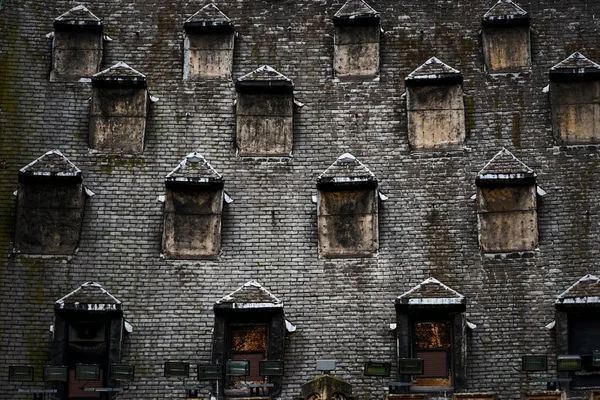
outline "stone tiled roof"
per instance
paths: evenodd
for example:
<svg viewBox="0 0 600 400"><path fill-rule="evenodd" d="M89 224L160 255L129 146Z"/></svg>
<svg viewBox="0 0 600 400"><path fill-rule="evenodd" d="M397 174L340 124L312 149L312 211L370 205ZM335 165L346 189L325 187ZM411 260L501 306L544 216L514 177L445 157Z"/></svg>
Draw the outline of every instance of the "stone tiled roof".
<svg viewBox="0 0 600 400"><path fill-rule="evenodd" d="M214 3L209 3L184 22L187 23L198 23L202 22L207 23L230 23L231 21L225 14L220 11Z"/></svg>
<svg viewBox="0 0 600 400"><path fill-rule="evenodd" d="M433 79L437 79L453 77L462 77L461 72L454 68L453 68L437 59L436 57L432 57L423 64L408 75L405 81L418 80Z"/></svg>
<svg viewBox="0 0 600 400"><path fill-rule="evenodd" d="M557 297L556 304L577 304L600 303L600 278L594 275L588 274L583 277Z"/></svg>
<svg viewBox="0 0 600 400"><path fill-rule="evenodd" d="M96 22L100 22L100 19L96 16L88 9L84 5L80 5L71 9L65 13L56 18L55 20L63 22L66 21L77 21Z"/></svg>
<svg viewBox="0 0 600 400"><path fill-rule="evenodd" d="M487 20L498 19L506 19L512 17L521 17L526 16L529 14L511 0L500 0L482 17Z"/></svg>
<svg viewBox="0 0 600 400"><path fill-rule="evenodd" d="M70 293L55 302L58 304L121 304L121 302L107 291L103 286L95 282L86 282Z"/></svg>
<svg viewBox="0 0 600 400"><path fill-rule="evenodd" d="M60 151L55 149L47 152L43 155L19 170L21 174L48 176L77 176L81 175L81 170L65 157Z"/></svg>
<svg viewBox="0 0 600 400"><path fill-rule="evenodd" d="M351 179L352 181L359 180L365 180L376 181L375 175L362 163L350 153L345 153L337 158L335 162L321 174L318 176L317 181L330 181L341 182L342 180Z"/></svg>
<svg viewBox="0 0 600 400"><path fill-rule="evenodd" d="M236 290L220 299L216 303L217 305L228 304L234 305L234 308L259 308L282 307L283 303L255 280L250 280Z"/></svg>
<svg viewBox="0 0 600 400"><path fill-rule="evenodd" d="M362 0L348 0L336 13L334 16L339 18L344 17L362 17L366 16L379 17L379 13L366 3Z"/></svg>
<svg viewBox="0 0 600 400"><path fill-rule="evenodd" d="M504 148L494 156L478 173L478 178L483 179L502 179L506 174L506 178L509 178L513 175L517 176L535 176L534 171L518 159L509 151L505 148Z"/></svg>
<svg viewBox="0 0 600 400"><path fill-rule="evenodd" d="M464 296L432 277L430 277L418 285L398 297L398 299L456 299L463 300Z"/></svg>
<svg viewBox="0 0 600 400"><path fill-rule="evenodd" d="M202 155L196 152L194 152L189 154L181 161L179 165L170 172L166 177L167 180L176 181L197 181L202 178L213 181L222 180L222 176L216 171Z"/></svg>
<svg viewBox="0 0 600 400"><path fill-rule="evenodd" d="M242 76L237 79L238 82L259 81L280 81L291 82L291 80L268 65L264 65L253 71L247 74Z"/></svg>

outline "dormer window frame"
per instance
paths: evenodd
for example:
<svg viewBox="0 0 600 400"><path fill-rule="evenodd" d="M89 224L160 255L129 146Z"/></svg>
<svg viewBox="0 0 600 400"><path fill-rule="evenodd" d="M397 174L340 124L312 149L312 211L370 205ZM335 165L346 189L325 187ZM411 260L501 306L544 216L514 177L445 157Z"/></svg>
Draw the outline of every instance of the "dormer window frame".
<svg viewBox="0 0 600 400"><path fill-rule="evenodd" d="M123 62L119 62L114 65L92 76L92 102L90 110L89 135L89 147L104 153L131 154L141 154L144 150L147 118L150 100L146 76ZM119 145L113 143L118 141Z"/></svg>
<svg viewBox="0 0 600 400"><path fill-rule="evenodd" d="M334 163L317 178L316 188L318 192L316 201L317 205L318 238L319 258L368 258L377 256L379 249L379 200L385 197L378 190L378 181L373 173L363 164L350 153L344 153ZM329 175L335 167L345 163L354 163L364 171L358 176L345 176ZM365 222L369 226L345 226L341 228L343 232L336 232L336 228L328 228L330 220L344 224L345 215L356 218L365 217L370 217L371 221L367 218ZM343 247L338 246L346 239L340 239L340 235L352 235L352 227L356 233L366 229L369 238L366 243L362 240L350 237L350 241L358 241L359 248ZM362 208L372 212L355 214L344 210L355 207ZM330 209L337 210L343 214L330 214ZM369 204L360 204L356 202L368 202ZM334 204L338 201L344 204Z"/></svg>
<svg viewBox="0 0 600 400"><path fill-rule="evenodd" d="M363 0L347 0L345 4L337 11L333 18L334 30L334 44L333 65L334 79L356 79L377 77L380 73L381 21L380 14ZM369 36L377 36L377 41L355 41L352 36L364 37ZM359 3L361 9L347 12L345 8L351 8L351 3ZM347 57L352 60L348 66L343 59ZM371 60L367 55L374 53L376 54ZM359 52L359 57L354 53ZM374 65L368 64L374 61Z"/></svg>
<svg viewBox="0 0 600 400"><path fill-rule="evenodd" d="M486 70L488 74L496 74L527 73L531 71L532 65L531 42L531 17L526 11L511 0L500 0L482 17L482 33L483 51ZM516 60L510 59L505 60L509 66L503 67L496 65L499 63L498 54L493 54L494 48L502 48L504 56L509 51L520 50L523 54L519 54L526 59L524 65L512 65ZM513 11L502 11L498 12L497 8L502 7L504 4Z"/></svg>
<svg viewBox="0 0 600 400"><path fill-rule="evenodd" d="M82 4L71 9L54 20L53 25L53 32L47 36L52 38L52 66L50 76L50 82L58 82L79 81L88 79L94 74L98 72L102 63L104 46L104 26L101 20ZM97 49L86 48L82 49L91 54L95 52L95 60L94 64L86 68L88 73L80 74L73 72L63 72L62 69L69 69L60 63L65 61L59 61L64 50L68 56L69 51L78 48L62 48L62 42L71 43L78 37L73 35L79 35L82 39L86 38L90 42L96 42ZM88 19L77 19L72 15L78 12L87 13ZM83 62L81 56L78 56L77 60L69 60L72 62ZM91 40L95 34L95 39Z"/></svg>
<svg viewBox="0 0 600 400"><path fill-rule="evenodd" d="M220 79L230 78L232 73L234 44L235 40L235 31L233 22L214 5L214 3L209 3L196 13L189 18L184 23L184 53L183 80ZM223 44L229 43L228 56L226 68L219 68L220 73L208 73L209 67L207 60L203 60L205 64L198 60L202 65L198 66L199 72L194 74L192 65L193 61L194 45L192 44L197 42L201 44L207 40L212 40L213 42L219 38ZM206 16L206 19L201 19L200 14L211 12L217 16L213 20ZM199 57L205 56L210 52L209 48L204 51L200 52Z"/></svg>
<svg viewBox="0 0 600 400"><path fill-rule="evenodd" d="M463 74L458 70L449 66L435 57L432 57L408 75L405 80L406 92L406 103L408 126L408 142L412 151L437 151L458 150L463 148L466 137L466 124L463 85ZM442 136L443 140L438 139L440 129L444 131ZM440 108L444 106L450 108Z"/></svg>

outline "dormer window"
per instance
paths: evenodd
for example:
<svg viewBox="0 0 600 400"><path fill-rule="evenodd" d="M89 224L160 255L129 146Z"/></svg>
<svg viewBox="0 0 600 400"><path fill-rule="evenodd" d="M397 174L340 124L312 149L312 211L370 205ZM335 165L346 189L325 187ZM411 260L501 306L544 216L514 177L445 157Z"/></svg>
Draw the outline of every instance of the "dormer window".
<svg viewBox="0 0 600 400"><path fill-rule="evenodd" d="M482 251L486 253L504 253L530 251L535 250L538 246L537 199L538 194L545 194L536 184L536 175L533 170L520 161L511 153L504 148L492 158L478 174L476 179L477 191L477 208L479 232L479 244Z"/></svg>
<svg viewBox="0 0 600 400"><path fill-rule="evenodd" d="M336 77L366 77L379 75L380 36L381 32L379 13L362 0L348 0L334 16L333 20L335 27L334 56L334 72Z"/></svg>
<svg viewBox="0 0 600 400"><path fill-rule="evenodd" d="M239 156L257 157L262 156L275 156L286 157L291 155L293 140L293 114L294 108L293 85L292 81L272 68L265 65L250 73L239 78L236 83L237 100L236 121L237 129L236 140Z"/></svg>
<svg viewBox="0 0 600 400"><path fill-rule="evenodd" d="M482 33L484 56L488 73L520 72L528 71L531 67L530 36L530 15L511 0L499 0L484 16L482 21L483 27Z"/></svg>
<svg viewBox="0 0 600 400"><path fill-rule="evenodd" d="M411 392L420 392L425 391L434 392L459 391L465 387L466 371L466 333L467 323L465 318L466 304L466 298L462 295L434 278L429 278L396 299L395 303L397 323L396 328L398 350L397 353L400 359L413 359L417 358L423 360L423 375L398 375L399 382L413 383L409 386Z"/></svg>
<svg viewBox="0 0 600 400"><path fill-rule="evenodd" d="M85 199L84 189L81 170L72 163L57 150L52 150L30 163L19 171L19 188L17 194L17 208L14 252L28 254L73 254L77 249L81 233Z"/></svg>
<svg viewBox="0 0 600 400"><path fill-rule="evenodd" d="M166 192L163 237L163 253L166 258L173 259L192 259L215 258L219 256L221 248L221 224L224 193L224 182L222 178L199 153L190 153L165 179Z"/></svg>
<svg viewBox="0 0 600 400"><path fill-rule="evenodd" d="M124 322L121 302L113 296L100 284L93 282L87 282L82 285L56 302L54 308L55 314L53 331L54 335L52 345L52 364L56 366L68 366L68 380L65 386L60 386L58 390L58 398L70 400L89 399L102 399L101 394L117 387L119 383L109 378L109 371L111 364L120 364L125 320ZM77 379L76 370L78 364L88 365L99 370L98 379L83 380Z"/></svg>
<svg viewBox="0 0 600 400"><path fill-rule="evenodd" d="M433 57L410 74L405 80L407 93L408 137L409 143L412 149L421 150L429 150L457 148L463 144L465 139L465 117L462 84L463 76L459 71L447 65Z"/></svg>
<svg viewBox="0 0 600 400"><path fill-rule="evenodd" d="M260 367L261 362L272 361L284 362L284 355L286 332L288 326L294 327L285 320L283 302L254 280L250 280L233 292L217 301L214 305L215 323L213 334L212 363L224 365L231 361L247 361L249 365L249 374L245 376L223 376L224 380L215 389L228 398L237 397L249 397L253 390L248 385L264 385L262 393L270 398L275 398L281 395L282 376L278 374L269 375L261 374Z"/></svg>
<svg viewBox="0 0 600 400"><path fill-rule="evenodd" d="M91 148L97 150L108 153L139 153L143 152L148 102L148 97L146 76L135 70L123 62L119 62L113 66L97 74L92 77L92 101L90 115L89 143Z"/></svg>
<svg viewBox="0 0 600 400"><path fill-rule="evenodd" d="M103 51L103 23L85 7L80 4L54 20L52 71L50 75L50 81L77 81L82 78L89 78L94 74L98 72L102 61Z"/></svg>
<svg viewBox="0 0 600 400"><path fill-rule="evenodd" d="M580 53L576 52L550 69L549 75L550 81L550 98L552 114L552 123L554 135L558 143L568 145L600 143L600 98L598 94L600 90L600 65L590 60Z"/></svg>
<svg viewBox="0 0 600 400"><path fill-rule="evenodd" d="M378 253L378 182L373 173L357 159L347 152L341 156L326 170L317 179L318 196L317 200L318 220L319 255L328 258L359 257L371 257Z"/></svg>
<svg viewBox="0 0 600 400"><path fill-rule="evenodd" d="M184 50L184 79L225 78L231 76L231 72L233 60L234 38L234 27L232 21L216 7L214 3L210 3L184 22L185 35Z"/></svg>
<svg viewBox="0 0 600 400"><path fill-rule="evenodd" d="M600 278L594 275L586 275L558 296L555 304L556 310L556 347L558 356L564 355L579 356L581 360L581 371L559 373L559 378L570 378L569 388L587 388L600 386L600 368L594 360L600 352Z"/></svg>

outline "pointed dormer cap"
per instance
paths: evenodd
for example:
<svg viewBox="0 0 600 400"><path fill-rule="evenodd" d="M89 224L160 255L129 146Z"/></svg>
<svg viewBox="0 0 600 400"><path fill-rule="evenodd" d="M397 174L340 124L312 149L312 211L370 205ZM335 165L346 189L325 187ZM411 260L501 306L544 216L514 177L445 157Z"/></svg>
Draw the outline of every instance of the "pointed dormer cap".
<svg viewBox="0 0 600 400"><path fill-rule="evenodd" d="M405 80L405 84L408 86L438 85L446 85L461 84L463 81L463 76L460 71L444 63L435 57L432 57L419 67L409 74Z"/></svg>
<svg viewBox="0 0 600 400"><path fill-rule="evenodd" d="M380 14L370 6L364 0L348 0L335 14L333 19L335 26L362 25L376 25L380 24Z"/></svg>
<svg viewBox="0 0 600 400"><path fill-rule="evenodd" d="M147 85L147 80L145 75L134 69L124 62L119 62L114 65L92 76L92 86L97 87L141 87L145 88Z"/></svg>
<svg viewBox="0 0 600 400"><path fill-rule="evenodd" d="M504 148L499 152L478 172L476 180L477 186L484 186L491 183L512 182L525 182L535 183L536 174L532 169L518 159L509 151Z"/></svg>
<svg viewBox="0 0 600 400"><path fill-rule="evenodd" d="M53 25L56 31L81 31L102 33L103 29L103 25L100 19L96 16L88 9L84 5L80 5L73 8L56 18Z"/></svg>
<svg viewBox="0 0 600 400"><path fill-rule="evenodd" d="M233 23L224 13L220 11L214 3L209 3L189 18L184 23L184 28L187 33L195 34L210 33L231 33L234 31L234 27Z"/></svg>
<svg viewBox="0 0 600 400"><path fill-rule="evenodd" d="M511 0L499 0L489 11L484 14L482 22L484 27L501 27L524 26L530 26L530 15L523 9Z"/></svg>
<svg viewBox="0 0 600 400"><path fill-rule="evenodd" d="M60 299L55 302L55 310L67 310L93 312L115 312L122 313L121 301L108 292L101 284L89 281L85 283Z"/></svg>
<svg viewBox="0 0 600 400"><path fill-rule="evenodd" d="M197 152L193 152L188 154L180 163L177 167L172 170L165 178L165 186L170 187L180 185L211 186L222 187L225 185L221 175L216 171L202 155Z"/></svg>
<svg viewBox="0 0 600 400"><path fill-rule="evenodd" d="M24 182L33 179L60 179L61 181L68 180L74 183L78 183L82 182L82 171L77 167L65 156L58 150L55 149L47 152L24 167L19 170L19 182Z"/></svg>
<svg viewBox="0 0 600 400"><path fill-rule="evenodd" d="M250 280L234 291L218 300L214 306L214 310L237 309L277 309L281 310L283 307L283 302L266 289L255 280Z"/></svg>
<svg viewBox="0 0 600 400"><path fill-rule="evenodd" d="M345 153L338 157L335 162L317 177L317 189L324 190L350 186L354 188L358 186L368 188L376 188L378 183L376 177L369 169L350 153Z"/></svg>
<svg viewBox="0 0 600 400"><path fill-rule="evenodd" d="M255 93L259 92L268 93L293 93L293 84L292 80L277 71L273 68L267 65L263 65L255 70L237 79L236 84L236 92L251 92Z"/></svg>
<svg viewBox="0 0 600 400"><path fill-rule="evenodd" d="M592 61L579 52L575 52L565 59L551 68L549 72L550 81L557 82L565 81L600 80L600 66L597 62Z"/></svg>
<svg viewBox="0 0 600 400"><path fill-rule="evenodd" d="M452 308L461 311L466 310L466 298L461 294L455 290L445 285L435 278L430 277L413 288L397 297L395 303L397 309L430 308L443 309Z"/></svg>
<svg viewBox="0 0 600 400"><path fill-rule="evenodd" d="M570 306L581 307L586 306L600 306L600 278L594 275L588 274L583 277L558 296L555 305L557 309Z"/></svg>

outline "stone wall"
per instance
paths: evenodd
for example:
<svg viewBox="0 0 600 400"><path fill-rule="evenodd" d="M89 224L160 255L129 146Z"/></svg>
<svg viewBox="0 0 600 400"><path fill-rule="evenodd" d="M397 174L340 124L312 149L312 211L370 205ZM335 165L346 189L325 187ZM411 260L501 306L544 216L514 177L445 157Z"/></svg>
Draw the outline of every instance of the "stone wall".
<svg viewBox="0 0 600 400"><path fill-rule="evenodd" d="M232 80L183 80L184 22L205 4L190 0L96 0L85 4L104 23L104 33L114 40L105 43L102 70L121 60L147 76L149 91L160 100L149 104L143 152L132 156L89 151L88 140L92 87L80 82L50 82L52 20L76 4L66 0L3 0L0 12L0 242L3 255L0 267L0 399L25 399L7 379L9 363L35 365L37 381L41 381L41 366L50 363L54 302L86 281L100 282L122 302L125 317L135 329L124 337L122 361L136 365L136 379L119 399L183 398L180 381L163 377L163 361L208 362L211 358L214 301L254 278L284 302L285 317L298 328L286 340L283 398L292 399L305 381L315 376L315 359L337 359L336 374L353 385L353 394L366 399L383 398L387 379L362 377L362 361L383 360L395 364L394 299L431 275L467 297L466 319L478 327L467 335L467 392L498 392L501 399L518 399L522 393L546 389L531 377L550 376L555 372L555 332L543 328L555 318L554 298L586 273L599 273L600 156L597 145L565 147L554 142L548 94L542 90L548 83L548 69L576 50L595 61L600 61L597 35L600 0L524 0L519 3L531 16L531 73L488 75L485 70L480 33L482 17L494 1L373 0L368 3L381 14L380 64L377 79L334 80L334 15L344 1L270 0L222 0L216 4L233 21L237 32L233 60L233 79L267 64L294 81L294 97L306 105L293 111L293 157L269 158L236 157L235 85ZM86 202L79 251L72 256L28 256L12 254L19 169L45 152L57 148L82 170L85 184L97 194ZM380 190L390 197L379 209L379 256L356 259L319 259L316 206L312 201L317 176L345 151L357 156L377 177ZM549 193L537 203L539 250L527 258L486 257L479 252L475 194L475 174L504 146L538 173L537 183ZM223 208L221 254L217 260L168 260L160 257L164 207L156 198L164 194L164 178L186 154L197 150L219 171L234 202ZM434 55L464 75L466 134L464 149L456 151L411 152L408 140L404 80L408 74ZM527 375L519 370L522 354L548 354L550 372ZM587 391L570 392L569 398L590 398Z"/></svg>

